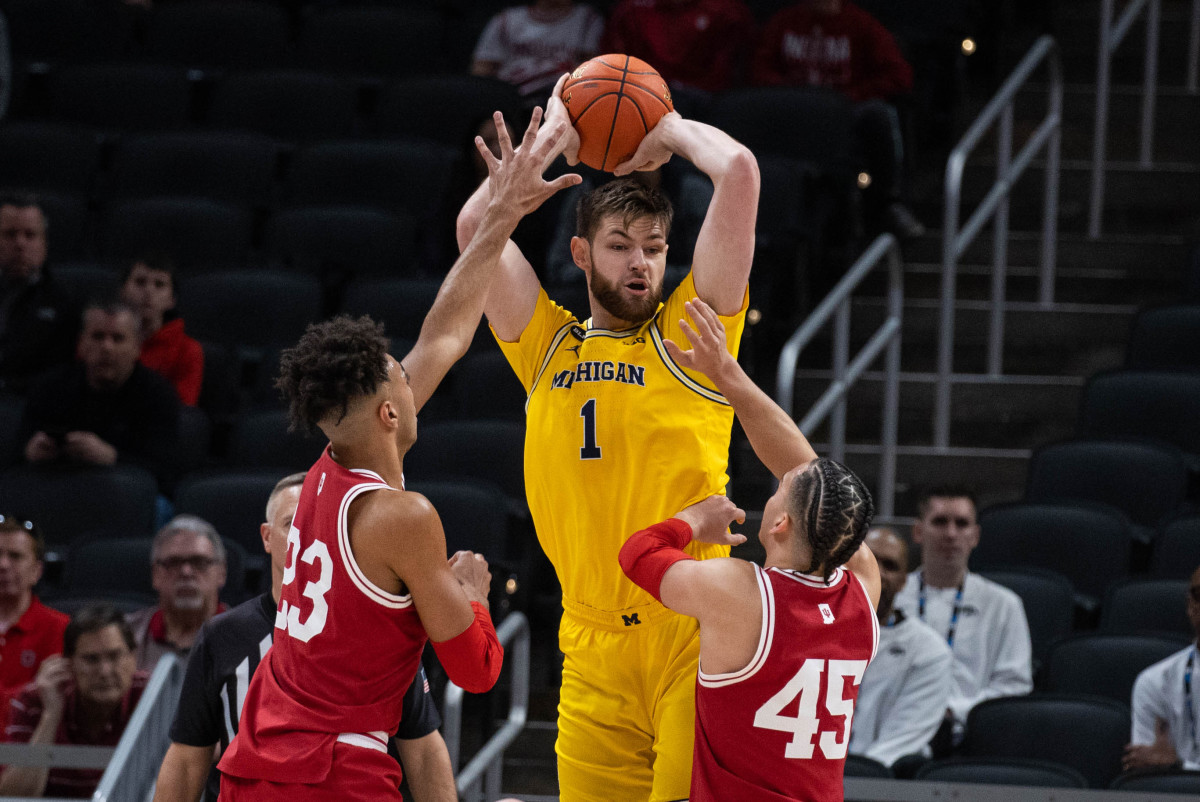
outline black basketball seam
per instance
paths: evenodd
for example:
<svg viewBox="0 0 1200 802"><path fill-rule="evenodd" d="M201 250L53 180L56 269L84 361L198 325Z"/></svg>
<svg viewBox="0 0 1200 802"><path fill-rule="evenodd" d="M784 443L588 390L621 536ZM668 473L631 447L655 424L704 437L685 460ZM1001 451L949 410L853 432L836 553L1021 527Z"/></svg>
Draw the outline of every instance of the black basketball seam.
<svg viewBox="0 0 1200 802"><path fill-rule="evenodd" d="M625 56L625 63L622 68L622 73L621 82L617 90L618 97L617 104L614 110L610 126L610 130L601 164L601 169L607 166L612 139L614 135L616 126L620 113L621 102L624 98L623 88L626 82L626 76L628 72L629 57Z"/></svg>

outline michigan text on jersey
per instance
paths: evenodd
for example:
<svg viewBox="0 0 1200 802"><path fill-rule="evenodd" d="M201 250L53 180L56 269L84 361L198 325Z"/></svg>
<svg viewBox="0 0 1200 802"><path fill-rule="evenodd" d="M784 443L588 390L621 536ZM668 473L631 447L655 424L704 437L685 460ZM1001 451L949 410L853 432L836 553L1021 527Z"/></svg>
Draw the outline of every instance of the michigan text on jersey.
<svg viewBox="0 0 1200 802"><path fill-rule="evenodd" d="M582 361L575 368L558 372L553 378L551 389L568 389L576 382L590 382L609 381L645 387L644 367L623 362L603 361Z"/></svg>

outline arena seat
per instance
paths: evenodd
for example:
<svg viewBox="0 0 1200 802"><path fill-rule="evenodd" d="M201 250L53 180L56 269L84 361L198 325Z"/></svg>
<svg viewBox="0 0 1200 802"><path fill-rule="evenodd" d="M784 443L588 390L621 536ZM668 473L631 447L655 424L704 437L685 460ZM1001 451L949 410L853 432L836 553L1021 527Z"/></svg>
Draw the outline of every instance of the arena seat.
<svg viewBox="0 0 1200 802"><path fill-rule="evenodd" d="M929 782L972 783L1068 788L1088 788L1087 780L1080 772L1068 765L1047 760L1011 757L1007 758L993 757L989 758L951 758L928 762L919 769L912 779Z"/></svg>
<svg viewBox="0 0 1200 802"><path fill-rule="evenodd" d="M99 170L101 157L101 139L94 130L79 126L32 122L10 122L0 125L0 187L20 187L29 191L47 190L87 195L92 191L95 177Z"/></svg>
<svg viewBox="0 0 1200 802"><path fill-rule="evenodd" d="M1125 367L1132 370L1175 371L1200 372L1200 349L1196 348L1200 340L1200 304L1182 304L1141 310L1134 321Z"/></svg>
<svg viewBox="0 0 1200 802"><path fill-rule="evenodd" d="M457 416L464 419L501 419L524 423L525 413L526 393L503 354L497 350L469 355L457 363L453 371L452 395Z"/></svg>
<svg viewBox="0 0 1200 802"><path fill-rule="evenodd" d="M179 476L202 468L208 461L212 442L213 426L206 412L197 406L180 405L180 410L178 443L172 466L175 476Z"/></svg>
<svg viewBox="0 0 1200 802"><path fill-rule="evenodd" d="M192 111L191 85L184 69L162 65L102 63L98 64L60 66L49 74L46 92L46 116L52 120L90 126L103 131L137 131L179 129L189 124Z"/></svg>
<svg viewBox="0 0 1200 802"><path fill-rule="evenodd" d="M1049 648L1053 643L1070 634L1073 620L1075 591L1070 581L1059 572L1045 568L1015 566L1005 570L984 570L981 575L1010 589L1021 598L1029 627L1035 673L1045 661Z"/></svg>
<svg viewBox="0 0 1200 802"><path fill-rule="evenodd" d="M53 277L81 307L92 299L111 297L120 290L120 271L104 264L95 262L68 262L52 264Z"/></svg>
<svg viewBox="0 0 1200 802"><path fill-rule="evenodd" d="M1130 713L1126 704L1098 696L1036 693L1032 695L994 698L977 704L968 715L963 753L966 757L992 757L1049 760L1065 764L1082 774L1090 788L1104 788L1119 773L1122 754L1130 733Z"/></svg>
<svg viewBox="0 0 1200 802"><path fill-rule="evenodd" d="M383 274L395 277L411 274L416 266L416 224L410 215L369 206L333 205L329 206L300 206L277 211L268 219L264 240L264 250L268 263L290 270L325 276L335 275L344 278L373 274Z"/></svg>
<svg viewBox="0 0 1200 802"><path fill-rule="evenodd" d="M253 215L247 207L200 198L184 197L159 197L118 201L110 204L105 213L102 235L102 253L108 260L126 262L151 252L168 254L175 263L178 272L184 274L206 268L239 265L246 259L252 247Z"/></svg>
<svg viewBox="0 0 1200 802"><path fill-rule="evenodd" d="M522 106L520 96L512 84L498 79L467 75L424 75L386 83L381 90L374 116L374 132L380 136L428 139L458 149L469 147L481 123L490 120L495 109L504 112L506 120L519 131L518 109ZM415 107L423 111L419 114L412 113ZM455 98L453 103L446 102L446 98Z"/></svg>
<svg viewBox="0 0 1200 802"><path fill-rule="evenodd" d="M445 15L432 5L411 3L395 5L349 5L316 7L305 15L297 44L298 60L307 67L324 71L381 77L439 72L445 68L443 43L446 23Z"/></svg>
<svg viewBox="0 0 1200 802"><path fill-rule="evenodd" d="M1133 793L1176 794L1200 796L1200 771L1183 771L1175 770L1158 773L1147 773L1143 772L1123 774L1113 780L1109 787L1114 790L1118 790Z"/></svg>
<svg viewBox="0 0 1200 802"><path fill-rule="evenodd" d="M427 313L432 306L440 286L440 281L380 278L354 280L347 288L341 306L342 313L354 315L366 314L383 323L388 336L405 338L414 341L419 337L421 326Z"/></svg>
<svg viewBox="0 0 1200 802"><path fill-rule="evenodd" d="M422 427L418 439L406 456L405 471L415 480L469 480L492 483L507 495L514 511L518 513L525 510L524 469L524 424L508 421L446 421Z"/></svg>
<svg viewBox="0 0 1200 802"><path fill-rule="evenodd" d="M289 53L290 23L286 11L278 4L253 0L188 0L155 5L149 14L145 46L147 57L192 68L249 69L284 65Z"/></svg>
<svg viewBox="0 0 1200 802"><path fill-rule="evenodd" d="M1053 503L1082 501L1109 504L1124 512L1135 526L1134 534L1140 542L1150 542L1157 526L1178 511L1186 496L1188 479L1187 463L1181 451L1169 445L1140 441L1098 440L1075 440L1041 447L1035 451L1031 460L1025 497L1027 501Z"/></svg>
<svg viewBox="0 0 1200 802"><path fill-rule="evenodd" d="M266 207L271 201L280 148L276 141L264 135L247 133L191 131L125 136L118 141L114 149L110 180L105 193L108 198L146 198L160 196L188 196L238 204L254 208Z"/></svg>
<svg viewBox="0 0 1200 802"><path fill-rule="evenodd" d="M886 779L894 777L891 769L878 761L862 755L848 754L845 759L844 770L844 776L851 777Z"/></svg>
<svg viewBox="0 0 1200 802"><path fill-rule="evenodd" d="M1188 581L1181 579L1150 579L1138 578L1117 581L1107 589L1102 606L1099 630L1105 633L1161 633L1179 635L1187 637L1193 634L1186 612Z"/></svg>
<svg viewBox="0 0 1200 802"><path fill-rule="evenodd" d="M1125 704L1129 703L1134 682L1142 670L1185 647L1188 641L1186 637L1172 638L1142 635L1102 634L1080 634L1062 640L1051 647L1043 675L1045 690L1060 693L1085 693L1106 697Z"/></svg>
<svg viewBox="0 0 1200 802"><path fill-rule="evenodd" d="M234 422L231 432L228 458L231 465L243 468L272 469L281 476L296 471L308 470L319 457L327 441L320 433L310 436L288 430L288 420L285 412L276 410L264 410L242 414Z"/></svg>
<svg viewBox="0 0 1200 802"><path fill-rule="evenodd" d="M84 0L5 0L0 6L7 19L15 70L32 67L36 72L60 63L88 63L118 58L125 53L133 38L134 17L111 5Z"/></svg>
<svg viewBox="0 0 1200 802"><path fill-rule="evenodd" d="M1079 429L1082 435L1094 437L1140 437L1173 444L1186 452L1193 468L1200 462L1200 374L1175 373L1158 371L1118 371L1094 375L1085 385Z"/></svg>
<svg viewBox="0 0 1200 802"><path fill-rule="evenodd" d="M1200 516L1193 515L1176 519L1162 527L1152 546L1150 574L1157 578L1171 578L1188 579L1200 564Z"/></svg>
<svg viewBox="0 0 1200 802"><path fill-rule="evenodd" d="M100 533L127 536L150 535L153 529L158 489L155 479L150 473L136 467L119 465L93 468L59 469L34 466L18 466L0 473L0 505L17 515L35 521L42 530L49 550L56 550L85 535Z"/></svg>
<svg viewBox="0 0 1200 802"><path fill-rule="evenodd" d="M263 70L228 74L215 84L205 124L212 128L262 133L284 142L304 141L351 136L356 132L357 91L353 84L335 76L300 70Z"/></svg>
<svg viewBox="0 0 1200 802"><path fill-rule="evenodd" d="M66 261L89 258L91 249L91 222L87 197L79 193L62 193L40 192L38 199L53 232L48 238L48 258L51 264Z"/></svg>
<svg viewBox="0 0 1200 802"><path fill-rule="evenodd" d="M982 532L978 544L971 556L972 570L1024 565L1044 567L1059 572L1071 582L1085 607L1095 608L1109 583L1125 576L1128 570L1132 541L1129 523L1119 511L1101 506L1075 506L1043 504L1011 503L990 507L980 512L979 521Z"/></svg>
<svg viewBox="0 0 1200 802"><path fill-rule="evenodd" d="M267 270L241 270L186 277L179 282L178 293L181 311L194 338L235 346L259 349L284 344L291 345L302 335L307 325L323 319L321 288L314 277Z"/></svg>
<svg viewBox="0 0 1200 802"><path fill-rule="evenodd" d="M289 473L283 470L261 469L226 470L199 471L184 477L177 487L175 499L177 512L197 515L212 524L222 536L239 544L248 555L247 566L256 571L262 571L268 567L268 561L263 552L259 526L266 520L265 513L266 503L275 484Z"/></svg>
<svg viewBox="0 0 1200 802"><path fill-rule="evenodd" d="M20 442L19 429L25 406L25 399L20 396L5 393L0 395L0 468L6 467L22 460L22 452L26 443ZM11 503L11 500L5 499L6 503Z"/></svg>

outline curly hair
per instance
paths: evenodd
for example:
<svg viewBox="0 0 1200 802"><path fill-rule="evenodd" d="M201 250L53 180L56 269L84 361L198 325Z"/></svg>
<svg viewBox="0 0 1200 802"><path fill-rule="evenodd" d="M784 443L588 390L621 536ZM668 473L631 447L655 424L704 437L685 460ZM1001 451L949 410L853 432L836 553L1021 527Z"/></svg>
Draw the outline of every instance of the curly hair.
<svg viewBox="0 0 1200 802"><path fill-rule="evenodd" d="M859 477L843 464L827 458L821 458L795 478L788 501L789 510L796 521L803 522L804 533L812 549L811 573L820 573L827 583L835 569L851 558L864 540L874 513L872 496Z"/></svg>
<svg viewBox="0 0 1200 802"><path fill-rule="evenodd" d="M641 218L650 217L662 227L664 236L668 234L673 220L673 208L665 195L633 178L624 178L611 181L585 194L578 203L576 214L576 235L591 242L604 217L615 214L620 215L626 227Z"/></svg>
<svg viewBox="0 0 1200 802"><path fill-rule="evenodd" d="M281 352L279 376L275 383L289 407L290 428L312 433L319 423L337 411L339 424L344 418L353 399L373 395L387 378L387 358L389 343L382 326L366 315L358 318L342 315L317 324L310 324L297 344Z"/></svg>

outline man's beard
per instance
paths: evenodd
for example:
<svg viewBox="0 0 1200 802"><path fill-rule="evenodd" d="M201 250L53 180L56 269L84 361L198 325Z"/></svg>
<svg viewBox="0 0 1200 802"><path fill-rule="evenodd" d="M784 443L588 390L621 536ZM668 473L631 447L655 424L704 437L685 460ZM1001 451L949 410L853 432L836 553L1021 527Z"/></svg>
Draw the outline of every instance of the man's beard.
<svg viewBox="0 0 1200 802"><path fill-rule="evenodd" d="M630 298L623 294L623 286L607 280L593 269L589 288L593 297L607 312L622 321L638 324L650 319L656 312L661 301L662 291L661 281L658 285L652 285L648 279L649 291L643 298Z"/></svg>

